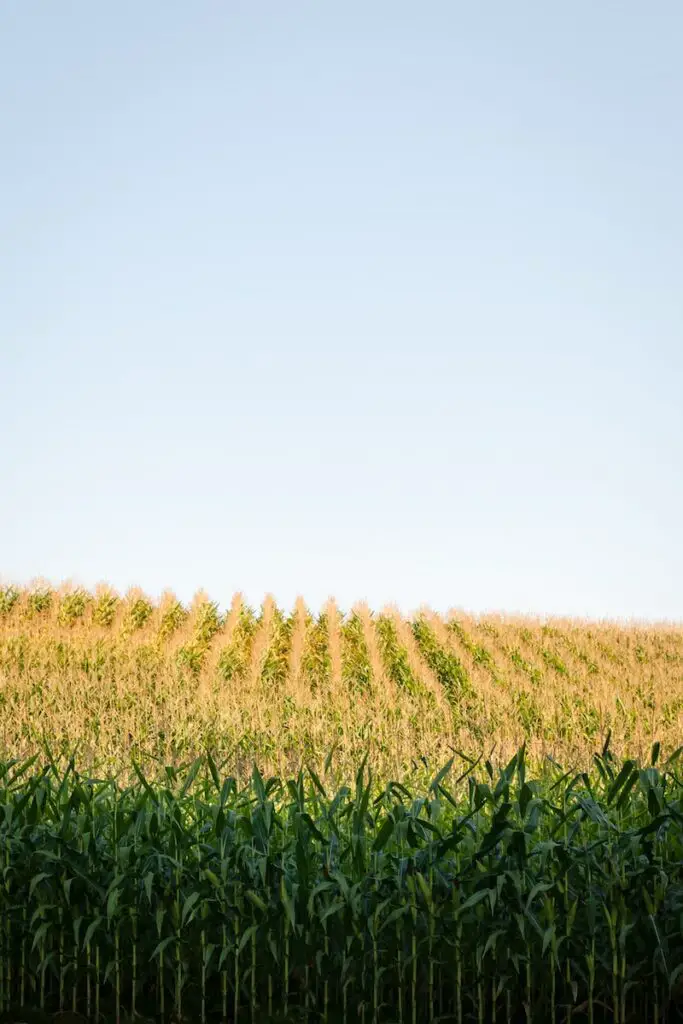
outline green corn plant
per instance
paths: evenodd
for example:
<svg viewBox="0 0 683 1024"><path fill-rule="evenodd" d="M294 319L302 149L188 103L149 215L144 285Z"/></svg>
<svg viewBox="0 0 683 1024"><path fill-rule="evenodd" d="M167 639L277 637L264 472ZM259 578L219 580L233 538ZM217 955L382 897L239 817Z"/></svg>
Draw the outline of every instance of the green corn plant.
<svg viewBox="0 0 683 1024"><path fill-rule="evenodd" d="M424 618L420 617L412 623L412 630L419 649L426 661L437 677L447 696L449 701L456 711L460 710L461 703L467 698L473 696L473 690L468 674L457 656L440 645L435 634Z"/></svg>
<svg viewBox="0 0 683 1024"><path fill-rule="evenodd" d="M92 1018L150 1017L256 1022L262 1017L375 1023L497 1020L600 1021L607 1007L612 1021L673 1019L683 951L679 917L683 908L683 788L674 760L669 764L621 762L604 750L589 773L565 772L552 762L530 778L523 750L500 770L480 759L448 785L450 762L422 791L374 779L361 763L353 786L330 792L314 770L283 780L254 773L242 786L208 757L165 769L157 782L139 772L130 784L78 773L75 764L0 763L0 996L5 1010L18 1004L54 1013L62 1006Z"/></svg>
<svg viewBox="0 0 683 1024"><path fill-rule="evenodd" d="M328 629L327 616L324 612L309 623L306 638L306 644L302 659L301 669L304 677L308 679L312 692L319 690L329 682L331 669L331 662L328 641Z"/></svg>
<svg viewBox="0 0 683 1024"><path fill-rule="evenodd" d="M227 682L235 678L239 679L243 676L247 669L250 659L255 637L261 620L255 616L253 610L245 605L240 608L239 617L230 642L221 653L219 661L219 672L222 678Z"/></svg>
<svg viewBox="0 0 683 1024"><path fill-rule="evenodd" d="M342 675L345 683L353 691L362 693L368 690L372 682L372 673L369 654L364 634L363 623L360 617L355 611L343 621L340 628L342 652Z"/></svg>
<svg viewBox="0 0 683 1024"><path fill-rule="evenodd" d="M119 602L117 595L110 593L104 593L98 598L93 607L92 612L92 618L94 623L103 628L110 628L114 620Z"/></svg>
<svg viewBox="0 0 683 1024"><path fill-rule="evenodd" d="M376 620L376 629L380 650L386 671L397 687L402 688L414 695L422 693L423 688L420 682L415 678L410 666L407 653L404 647L400 644L395 623L389 616L381 615Z"/></svg>
<svg viewBox="0 0 683 1024"><path fill-rule="evenodd" d="M17 587L11 586L0 587L0 616L8 616L20 598L20 592Z"/></svg>
<svg viewBox="0 0 683 1024"><path fill-rule="evenodd" d="M132 602L127 610L128 628L135 631L142 630L152 616L154 609L152 604L146 598L138 597Z"/></svg>
<svg viewBox="0 0 683 1024"><path fill-rule="evenodd" d="M71 625L83 616L87 606L92 599L85 591L79 590L64 595L60 603L58 615L58 620L61 625Z"/></svg>

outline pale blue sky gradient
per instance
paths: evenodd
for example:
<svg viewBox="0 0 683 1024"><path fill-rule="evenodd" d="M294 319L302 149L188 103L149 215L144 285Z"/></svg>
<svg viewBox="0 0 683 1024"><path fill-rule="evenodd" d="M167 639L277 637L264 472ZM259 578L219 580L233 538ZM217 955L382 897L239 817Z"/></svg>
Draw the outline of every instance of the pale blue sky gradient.
<svg viewBox="0 0 683 1024"><path fill-rule="evenodd" d="M237 589L257 604L269 590L286 606L300 593L316 608L333 592L345 609L357 598L382 603L618 617L683 618L683 4L628 2L329 2L21 1L0 6L0 570L6 579L48 578L142 586L154 595L169 585L185 600L201 586L224 606Z"/></svg>

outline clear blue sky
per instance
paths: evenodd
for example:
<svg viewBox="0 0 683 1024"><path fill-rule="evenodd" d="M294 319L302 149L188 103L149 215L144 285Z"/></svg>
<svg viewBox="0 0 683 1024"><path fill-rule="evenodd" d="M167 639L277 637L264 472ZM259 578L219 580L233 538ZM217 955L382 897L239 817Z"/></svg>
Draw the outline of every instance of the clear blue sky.
<svg viewBox="0 0 683 1024"><path fill-rule="evenodd" d="M679 1L550 3L358 2L41 2L23 0L0 7L0 566L4 577L138 584L155 595L168 585L185 599L201 586L224 605L239 588L256 604L268 590L287 606L299 592L316 608L333 592L344 607L363 597L372 603L608 616L683 618L683 39L683 5Z"/></svg>

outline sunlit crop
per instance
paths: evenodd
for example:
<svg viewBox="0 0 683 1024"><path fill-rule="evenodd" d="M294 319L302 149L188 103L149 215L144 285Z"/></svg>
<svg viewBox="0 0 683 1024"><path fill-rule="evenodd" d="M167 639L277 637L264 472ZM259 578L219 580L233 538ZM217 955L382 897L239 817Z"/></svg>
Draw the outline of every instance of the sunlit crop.
<svg viewBox="0 0 683 1024"><path fill-rule="evenodd" d="M268 597L255 609L237 594L226 611L201 592L187 608L168 592L156 603L136 589L123 597L103 586L95 592L41 585L0 589L0 1019L17 1022L70 1011L93 1021L292 1022L335 1024L546 1024L671 1024L683 1018L683 628L435 614L427 608L407 617L391 606L374 613L362 603L344 614L332 600L317 614L300 600L289 610Z"/></svg>
<svg viewBox="0 0 683 1024"><path fill-rule="evenodd" d="M0 590L0 746L7 756L30 756L48 742L55 755L68 755L77 744L83 763L112 767L127 764L132 752L153 776L156 763L179 763L209 750L241 778L250 776L253 761L264 771L286 774L296 770L304 756L318 764L333 747L337 764L351 776L364 753L378 775L399 777L421 763L444 763L456 749L475 757L484 749L500 765L524 742L530 763L540 763L547 753L568 764L586 764L609 730L619 755L645 757L655 740L669 753L683 737L683 628L673 625L649 626L435 614L426 609L408 618L392 607L374 613L362 604L343 614L332 601L317 615L300 600L292 610L279 609L271 598L252 609L237 595L225 612L202 593L186 608L170 593L155 604L138 590L121 597L104 586L93 595L71 587L58 591L39 585L25 589L10 587Z"/></svg>

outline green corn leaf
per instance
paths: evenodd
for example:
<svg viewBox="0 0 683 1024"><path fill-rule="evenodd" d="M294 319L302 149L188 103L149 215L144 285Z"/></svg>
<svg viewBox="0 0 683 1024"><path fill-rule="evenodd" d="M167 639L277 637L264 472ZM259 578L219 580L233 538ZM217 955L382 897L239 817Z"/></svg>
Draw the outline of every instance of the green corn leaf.
<svg viewBox="0 0 683 1024"><path fill-rule="evenodd" d="M183 927L186 924L189 916L199 900L200 896L199 892L194 891L186 897L183 904L181 916L181 923Z"/></svg>

